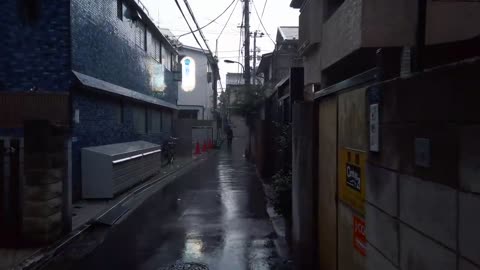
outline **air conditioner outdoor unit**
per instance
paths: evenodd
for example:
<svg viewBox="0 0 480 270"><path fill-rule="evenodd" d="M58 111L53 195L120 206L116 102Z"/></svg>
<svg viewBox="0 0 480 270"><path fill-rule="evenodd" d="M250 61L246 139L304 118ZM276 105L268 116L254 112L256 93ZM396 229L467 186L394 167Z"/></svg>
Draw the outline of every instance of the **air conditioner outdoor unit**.
<svg viewBox="0 0 480 270"><path fill-rule="evenodd" d="M94 147L83 148L81 157L82 163L82 196L86 199L109 199L154 175L159 172L161 165L161 146L156 144L143 141L134 141L125 143L106 145Z"/></svg>

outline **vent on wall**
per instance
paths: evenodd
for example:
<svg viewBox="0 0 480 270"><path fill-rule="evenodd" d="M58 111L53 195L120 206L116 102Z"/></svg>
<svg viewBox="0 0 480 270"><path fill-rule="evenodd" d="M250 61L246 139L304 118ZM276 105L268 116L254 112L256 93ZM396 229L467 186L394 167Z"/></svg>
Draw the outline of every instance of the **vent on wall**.
<svg viewBox="0 0 480 270"><path fill-rule="evenodd" d="M40 17L41 5L41 0L17 0L17 10L19 17L22 21L24 24L28 24L30 25L38 21Z"/></svg>

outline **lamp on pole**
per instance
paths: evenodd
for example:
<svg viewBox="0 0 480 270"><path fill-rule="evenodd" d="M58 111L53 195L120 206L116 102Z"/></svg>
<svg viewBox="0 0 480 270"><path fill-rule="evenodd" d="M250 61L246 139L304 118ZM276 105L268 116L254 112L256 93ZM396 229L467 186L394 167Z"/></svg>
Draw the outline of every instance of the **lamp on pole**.
<svg viewBox="0 0 480 270"><path fill-rule="evenodd" d="M224 60L225 63L233 64L234 63L239 64L242 68L243 73L245 74L245 68L243 64L239 62L231 60Z"/></svg>

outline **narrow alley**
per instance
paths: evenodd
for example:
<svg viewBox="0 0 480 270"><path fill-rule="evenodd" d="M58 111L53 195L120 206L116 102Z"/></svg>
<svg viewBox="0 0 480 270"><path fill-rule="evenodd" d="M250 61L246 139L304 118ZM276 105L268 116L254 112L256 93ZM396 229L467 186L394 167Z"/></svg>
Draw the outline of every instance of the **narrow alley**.
<svg viewBox="0 0 480 270"><path fill-rule="evenodd" d="M276 253L273 241L275 234L265 209L265 200L261 183L256 176L253 166L244 159L243 154L245 143L243 139L236 138L231 148L225 144L222 150L212 155L205 163L176 180L146 201L143 205L118 224L113 226L108 232L89 232L90 236L71 244L69 248L44 269L217 269L276 269L283 262ZM79 254L88 253L81 249L92 248L92 238L104 238L93 242L104 241L84 258L79 258ZM185 267L185 263L199 263L198 267ZM209 267L201 268L200 265Z"/></svg>

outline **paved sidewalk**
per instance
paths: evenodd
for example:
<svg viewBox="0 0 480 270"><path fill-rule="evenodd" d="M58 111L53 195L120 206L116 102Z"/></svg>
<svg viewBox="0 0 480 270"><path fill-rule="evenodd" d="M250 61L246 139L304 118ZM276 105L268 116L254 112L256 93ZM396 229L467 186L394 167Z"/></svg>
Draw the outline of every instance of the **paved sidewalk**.
<svg viewBox="0 0 480 270"><path fill-rule="evenodd" d="M26 266L33 264L45 253L62 245L77 236L83 231L83 227L95 220L110 210L115 206L144 186L148 186L152 182L158 181L178 171L204 155L179 158L173 164L162 168L161 172L157 175L152 177L141 184L135 186L129 190L113 199L109 200L84 200L74 203L72 207L72 233L64 238L55 243L50 246L35 248L16 249L0 248L0 270L9 269L22 269Z"/></svg>

